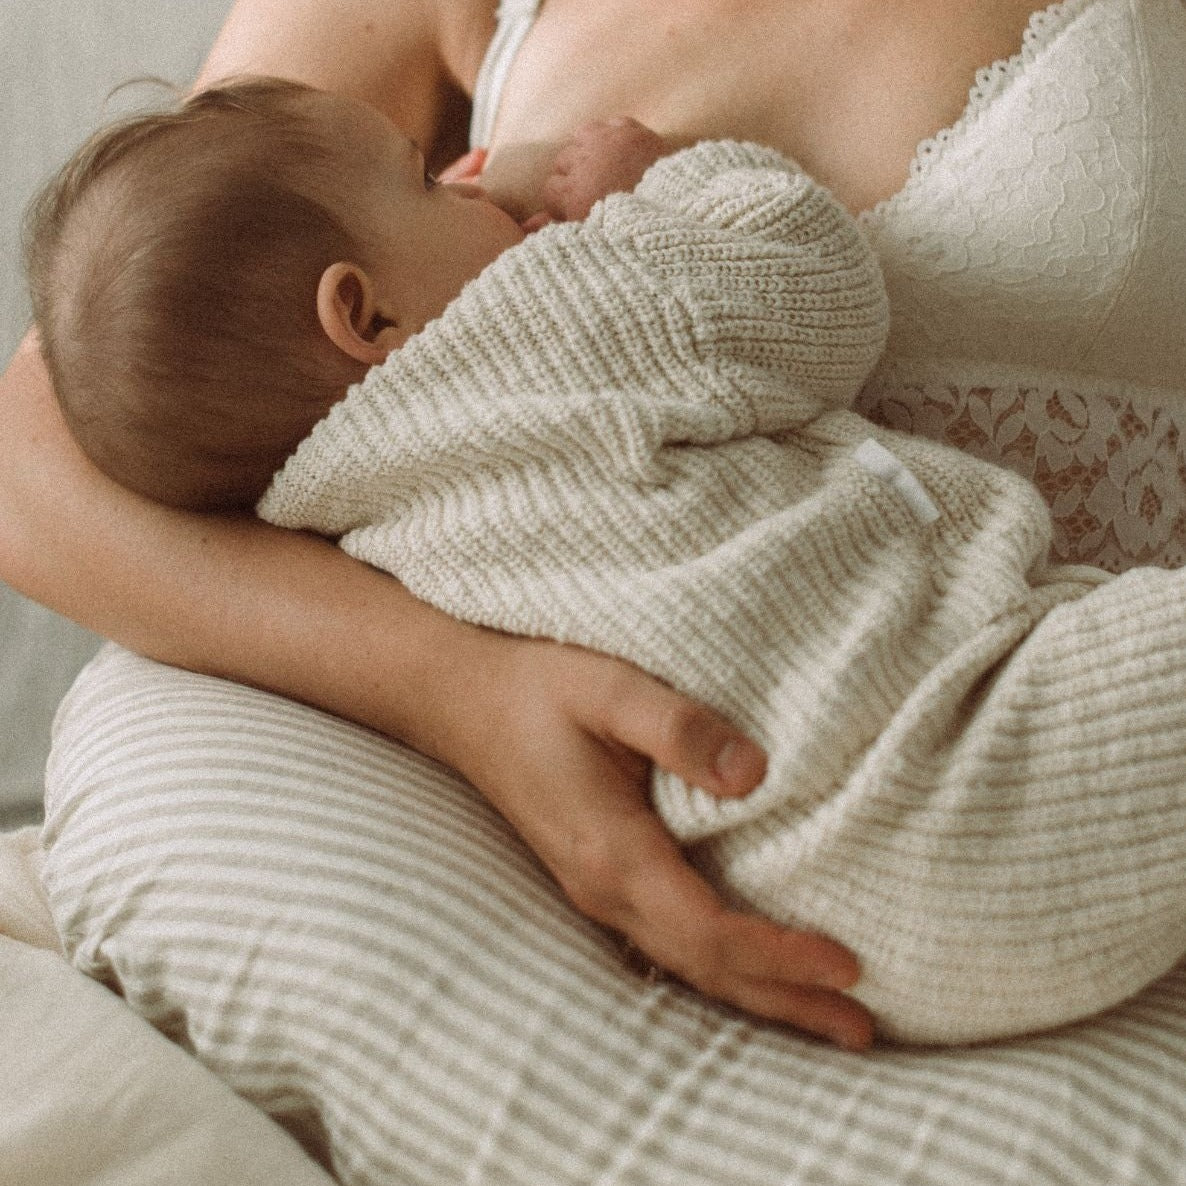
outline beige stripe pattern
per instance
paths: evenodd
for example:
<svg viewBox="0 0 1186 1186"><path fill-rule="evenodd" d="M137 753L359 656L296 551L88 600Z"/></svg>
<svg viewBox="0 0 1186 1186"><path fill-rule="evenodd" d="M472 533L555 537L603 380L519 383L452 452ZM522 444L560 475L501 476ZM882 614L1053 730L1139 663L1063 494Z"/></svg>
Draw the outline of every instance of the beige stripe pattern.
<svg viewBox="0 0 1186 1186"><path fill-rule="evenodd" d="M646 983L622 965L615 943L570 910L539 866L472 790L440 767L361 729L264 693L169 669L109 646L80 679L59 713L48 781L46 882L55 916L74 964L123 993L130 1005L293 1132L348 1186L861 1186L1179 1186L1186 1184L1186 969L1180 969L1106 1017L1059 1032L990 1048L926 1052L888 1049L853 1057L717 1007L670 983Z"/></svg>

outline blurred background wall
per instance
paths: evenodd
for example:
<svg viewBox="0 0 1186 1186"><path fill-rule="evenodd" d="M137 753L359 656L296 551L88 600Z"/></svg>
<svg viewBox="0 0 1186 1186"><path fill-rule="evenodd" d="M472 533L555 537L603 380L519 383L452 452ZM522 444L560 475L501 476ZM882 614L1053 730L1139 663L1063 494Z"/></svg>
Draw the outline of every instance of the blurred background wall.
<svg viewBox="0 0 1186 1186"><path fill-rule="evenodd" d="M152 74L182 86L191 82L231 5L231 0L0 0L0 367L5 366L28 327L29 312L21 264L20 231L23 210L38 188L93 128L146 99L135 87L109 100L112 89L128 79ZM75 675L99 644L95 637L24 599L0 582L0 828L38 818L52 711Z"/></svg>

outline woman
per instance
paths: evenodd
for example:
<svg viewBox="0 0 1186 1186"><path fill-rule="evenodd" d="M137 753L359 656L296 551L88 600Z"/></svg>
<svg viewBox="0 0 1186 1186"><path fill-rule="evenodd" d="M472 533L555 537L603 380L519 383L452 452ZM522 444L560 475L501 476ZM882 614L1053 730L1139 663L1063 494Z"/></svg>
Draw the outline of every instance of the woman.
<svg viewBox="0 0 1186 1186"><path fill-rule="evenodd" d="M644 804L645 769L650 759L717 793L745 793L761 776L761 757L723 722L621 665L591 654L484 634L443 618L322 542L271 532L256 522L213 522L152 507L111 486L85 464L64 432L34 348L27 343L3 379L6 453L0 466L0 576L27 594L150 656L273 689L368 724L447 761L472 780L536 850L581 910L628 937L646 956L711 995L857 1047L869 1042L870 1019L840 992L857 974L850 956L819 937L786 933L725 909L685 864ZM1035 26L1032 0L727 4L701 0L675 5L547 0L513 54L492 129L485 183L523 217L546 204L537 189L552 145L581 120L627 113L671 136L728 134L769 142L793 156L856 213L908 193L919 144L959 121L978 70L1017 51L1027 30L1041 49L1040 20L1067 23L1114 4L1076 0L1045 11ZM239 0L198 81L244 72L281 74L369 99L444 162L460 152L463 101L473 93L496 26L493 0L273 4ZM1039 455L1019 386L1000 379L989 399L985 373L961 375L957 391L920 365L906 376L892 369L911 353L900 347L869 389L867 409L910 427L949 399L937 430L956 440L1003 441L1043 476L1051 451ZM1132 542L1131 522L1105 513L1060 476L1088 465L1067 432L1066 464L1047 485L1076 513L1063 515L1064 553L1109 561L1175 559L1172 533ZM1166 375L1181 363L1180 307L1158 320L1139 310L1149 375L1107 415L1139 414L1172 386ZM891 298L924 328L914 297L933 281L913 264L933 257L875 218L866 225L889 268ZM1108 399L1095 380L1129 383L1104 365L1087 367L1089 392L1041 386L1046 418L1076 428ZM1026 340L1026 328L1059 298L1055 293L996 326L1020 362L1048 371L1045 339ZM975 320L968 302L995 293L953 283L942 304L955 334ZM1184 249L1179 228L1158 230L1166 273ZM1162 22L1182 17L1176 0L1149 0ZM1155 525L1180 491L1161 486ZM1023 422L1007 439L996 431L1009 415ZM1092 556L1078 543L1092 532L1101 538ZM1150 522L1141 498L1128 519ZM1017 268L1008 283L1031 291ZM1093 344L1071 344L1087 362ZM997 418L985 429L981 403ZM502 34L515 24L508 4Z"/></svg>

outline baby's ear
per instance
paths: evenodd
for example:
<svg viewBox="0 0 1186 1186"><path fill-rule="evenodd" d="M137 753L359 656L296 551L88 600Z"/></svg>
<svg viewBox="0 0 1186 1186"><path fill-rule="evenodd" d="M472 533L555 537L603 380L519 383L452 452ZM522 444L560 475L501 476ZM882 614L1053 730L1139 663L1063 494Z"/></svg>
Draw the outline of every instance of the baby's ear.
<svg viewBox="0 0 1186 1186"><path fill-rule="evenodd" d="M319 281L316 300L318 320L328 339L346 355L368 366L380 363L410 335L401 327L394 311L383 307L377 296L373 281L361 266L340 260L326 268Z"/></svg>

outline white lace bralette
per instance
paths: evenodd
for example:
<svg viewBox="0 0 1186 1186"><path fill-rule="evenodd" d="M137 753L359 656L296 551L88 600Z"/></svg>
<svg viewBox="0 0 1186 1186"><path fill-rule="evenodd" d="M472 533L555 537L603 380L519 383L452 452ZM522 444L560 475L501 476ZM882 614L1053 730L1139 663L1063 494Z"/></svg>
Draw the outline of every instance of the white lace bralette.
<svg viewBox="0 0 1186 1186"><path fill-rule="evenodd" d="M1176 567L1186 562L1186 9L1181 0L1066 0L1033 16L1018 55L980 71L961 121L921 146L904 189L860 218L883 264L890 296L892 326L889 347L857 406L880 423L948 442L1025 474L1044 492L1055 516L1054 558L1120 569L1147 563Z"/></svg>

